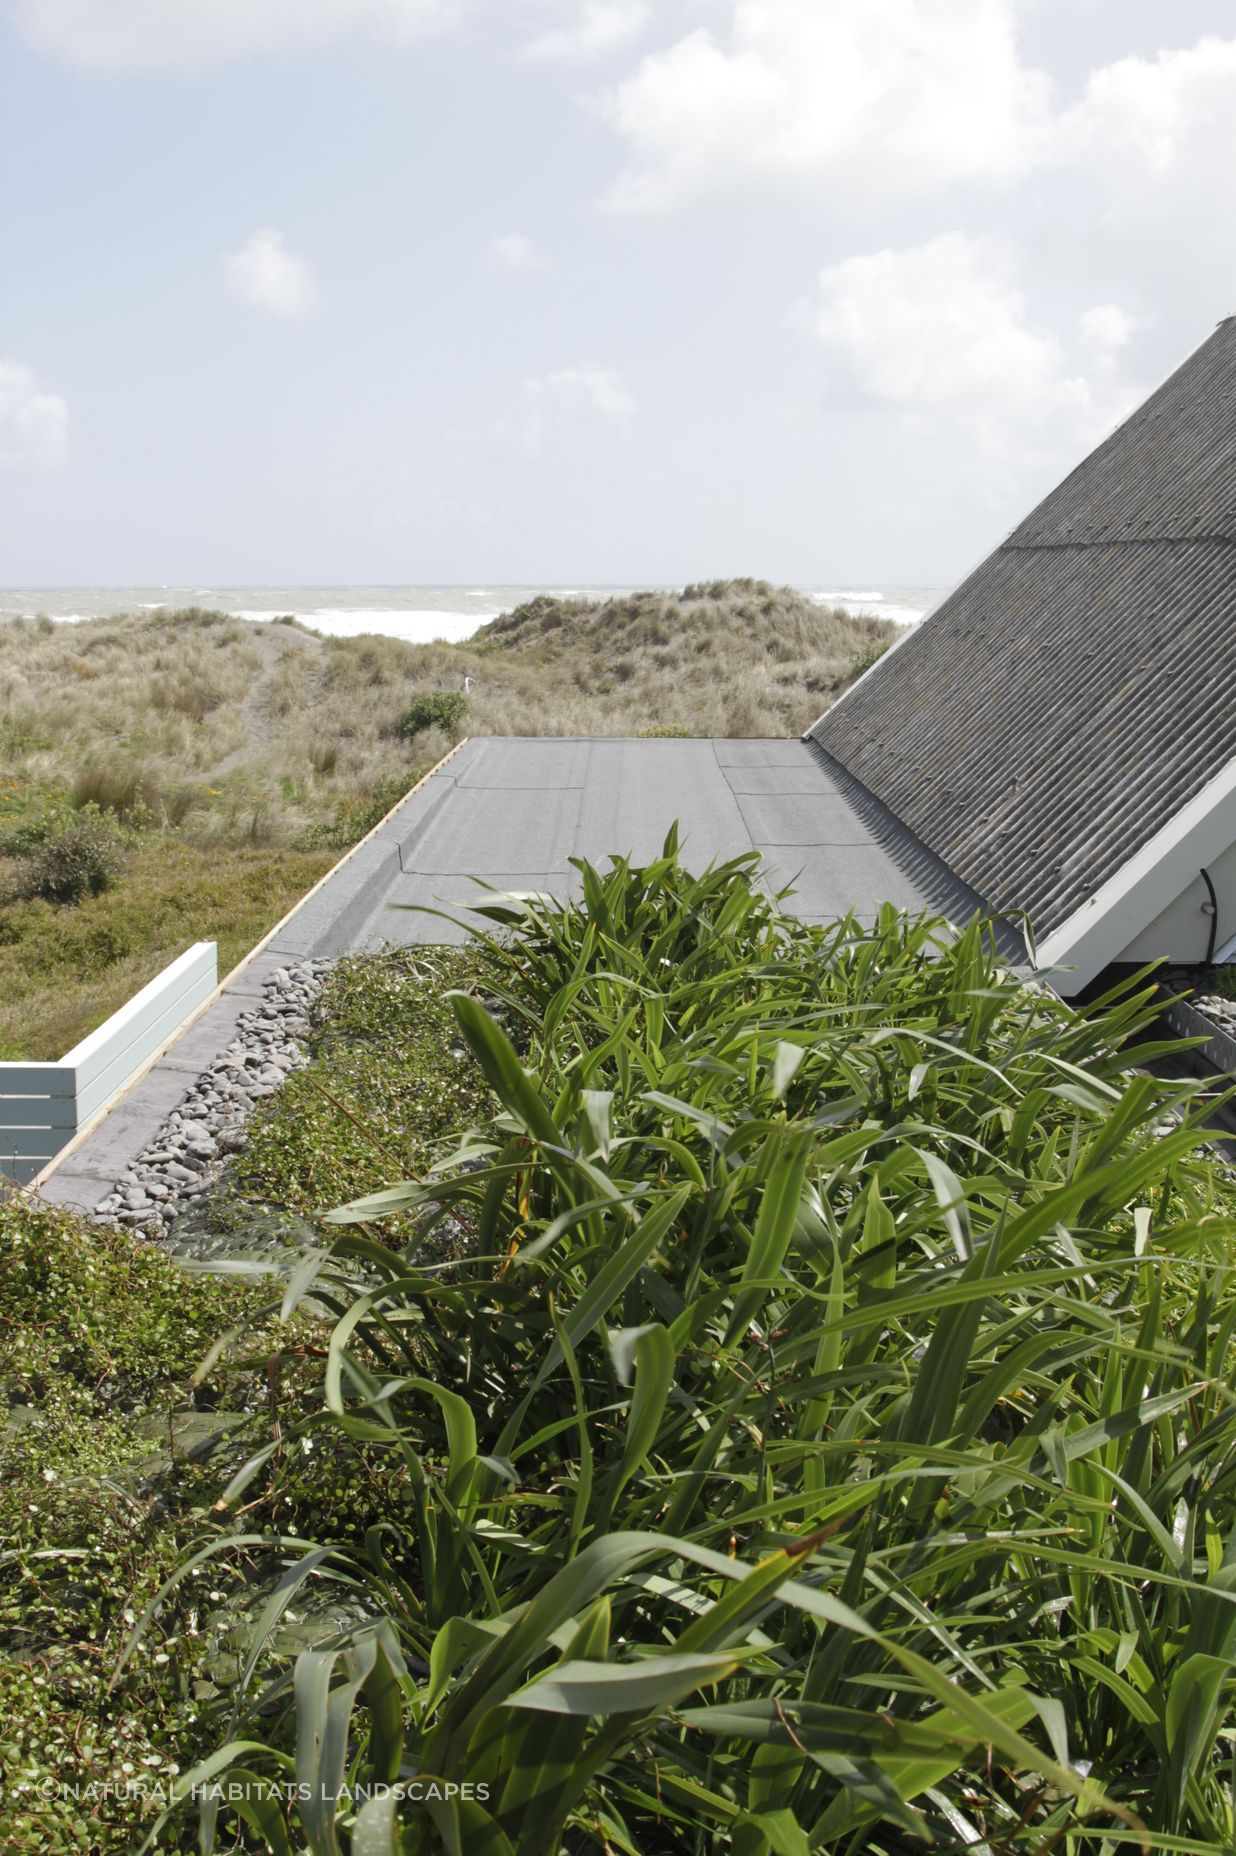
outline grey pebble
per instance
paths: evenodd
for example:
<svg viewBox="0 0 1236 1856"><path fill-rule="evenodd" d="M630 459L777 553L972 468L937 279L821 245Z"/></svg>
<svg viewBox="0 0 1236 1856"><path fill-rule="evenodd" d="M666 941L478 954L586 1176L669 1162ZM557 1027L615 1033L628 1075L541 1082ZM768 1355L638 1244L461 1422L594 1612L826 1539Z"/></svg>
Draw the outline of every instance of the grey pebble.
<svg viewBox="0 0 1236 1856"><path fill-rule="evenodd" d="M135 1229L153 1227L157 1232L171 1227L180 1206L203 1195L228 1157L243 1150L246 1142L245 1122L255 1103L267 1097L309 1060L299 1040L309 1033L313 1005L333 962L326 958L293 963L277 970L266 982L261 1000L238 1019L236 1036L168 1116L162 1129L95 1209L94 1217Z"/></svg>

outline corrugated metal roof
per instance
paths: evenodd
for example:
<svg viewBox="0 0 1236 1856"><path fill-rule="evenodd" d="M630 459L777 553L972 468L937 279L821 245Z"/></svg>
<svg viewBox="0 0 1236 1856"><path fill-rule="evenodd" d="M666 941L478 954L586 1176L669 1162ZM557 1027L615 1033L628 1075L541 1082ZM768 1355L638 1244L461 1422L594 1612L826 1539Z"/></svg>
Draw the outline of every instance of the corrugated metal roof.
<svg viewBox="0 0 1236 1856"><path fill-rule="evenodd" d="M1228 319L1129 420L1091 454L927 620L810 731L810 736L854 775L963 880L999 909L1027 909L1040 937L1061 925L1236 754L1236 319Z"/></svg>

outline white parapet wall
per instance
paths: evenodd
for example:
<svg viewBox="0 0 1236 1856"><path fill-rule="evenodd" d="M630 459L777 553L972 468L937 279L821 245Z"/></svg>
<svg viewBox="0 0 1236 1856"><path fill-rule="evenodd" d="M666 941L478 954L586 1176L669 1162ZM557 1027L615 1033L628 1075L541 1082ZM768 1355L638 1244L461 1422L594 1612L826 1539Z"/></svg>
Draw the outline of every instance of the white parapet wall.
<svg viewBox="0 0 1236 1856"><path fill-rule="evenodd" d="M217 944L203 941L189 949L57 1063L0 1062L0 1177L21 1185L33 1180L95 1114L119 1094L159 1049L213 993L218 985Z"/></svg>

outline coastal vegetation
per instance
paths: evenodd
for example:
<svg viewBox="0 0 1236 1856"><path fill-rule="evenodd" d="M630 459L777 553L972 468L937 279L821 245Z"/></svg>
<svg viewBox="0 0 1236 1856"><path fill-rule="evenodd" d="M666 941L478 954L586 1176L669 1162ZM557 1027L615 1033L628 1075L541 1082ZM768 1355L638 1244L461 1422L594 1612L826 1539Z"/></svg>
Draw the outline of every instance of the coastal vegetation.
<svg viewBox="0 0 1236 1856"><path fill-rule="evenodd" d="M114 833L118 870L112 884L69 905L30 891L26 857L0 858L0 870L7 877L6 900L0 904L0 1059L56 1060L196 940L211 939L218 942L220 971L227 971L332 864L338 851L266 846L226 845L209 851L176 831L120 831Z"/></svg>
<svg viewBox="0 0 1236 1856"><path fill-rule="evenodd" d="M462 734L796 734L894 635L895 627L818 606L803 595L748 579L598 602L538 599L492 623L466 645L415 646L391 637L327 638L298 623L253 624L208 611L148 612L69 625L38 619L0 624L0 1057L58 1058L195 938L217 937L224 969L274 923L340 852L359 839Z"/></svg>
<svg viewBox="0 0 1236 1856"><path fill-rule="evenodd" d="M253 1287L218 1277L191 1276L160 1247L0 1191L0 1382L5 1416L0 1448L0 1846L24 1856L130 1852L140 1845L149 1799L193 1729L201 1680L197 1610L186 1605L180 1632L138 1659L131 1681L109 1698L108 1682L125 1613L171 1571L218 1485L218 1465L195 1464L193 1450L212 1435L219 1444L263 1391L239 1373L220 1374L195 1387L191 1376L220 1331L256 1305Z"/></svg>
<svg viewBox="0 0 1236 1856"><path fill-rule="evenodd" d="M22 1780L14 1849L132 1848L167 1808L157 1847L286 1851L699 1852L904 1856L918 1847L1103 1856L1138 1848L1219 1856L1234 1840L1229 1698L1236 1657L1236 1412L1230 1388L1232 1193L1188 1084L1153 1079L1152 992L1134 981L1080 1014L1001 969L985 923L960 934L886 910L875 924L800 925L776 911L747 860L693 877L671 843L653 866L584 872L580 904L495 905L495 941L468 951L345 962L324 994L309 1069L268 1106L219 1193L231 1219L277 1211L296 1240L276 1281L194 1278L178 1305L166 1255L42 1212L9 1211L0 1261L6 1391L25 1416L3 1485L20 1543L0 1564L9 1663L6 1768ZM97 1828L36 1789L46 1772L110 1773L114 1721L136 1718L129 1764L152 1775L146 1801L111 1800ZM134 1504L117 1565L92 1549L111 1501ZM388 1788L418 1773L472 1789L416 1804Z"/></svg>

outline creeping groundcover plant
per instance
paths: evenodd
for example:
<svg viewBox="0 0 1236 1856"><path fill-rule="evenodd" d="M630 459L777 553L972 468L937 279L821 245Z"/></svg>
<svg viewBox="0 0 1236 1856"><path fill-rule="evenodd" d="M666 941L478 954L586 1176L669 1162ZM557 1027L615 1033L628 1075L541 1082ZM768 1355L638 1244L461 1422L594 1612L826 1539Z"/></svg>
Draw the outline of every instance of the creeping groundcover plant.
<svg viewBox="0 0 1236 1856"><path fill-rule="evenodd" d="M274 1566L241 1677L218 1709L215 1752L179 1780L202 1848L466 1856L729 1851L744 1856L910 1852L1229 1852L1235 1843L1232 1677L1236 1643L1236 1407L1231 1376L1233 1202L1188 1085L1153 1079L1153 990L1143 980L1079 1014L1002 968L991 923L959 933L885 909L875 924L799 925L781 914L749 860L690 876L672 839L657 863L581 869L582 901L490 899L495 928L484 989L453 997L460 1033L493 1090L493 1119L460 1135L430 1173L333 1212L338 1237L298 1265L281 1306L325 1317L319 1392L234 1479L225 1502L240 1511L277 1454L339 1438L399 1469L362 1528L314 1539L218 1533L184 1564L263 1547ZM287 1664L274 1649L285 1610L333 1583L359 1620Z"/></svg>

